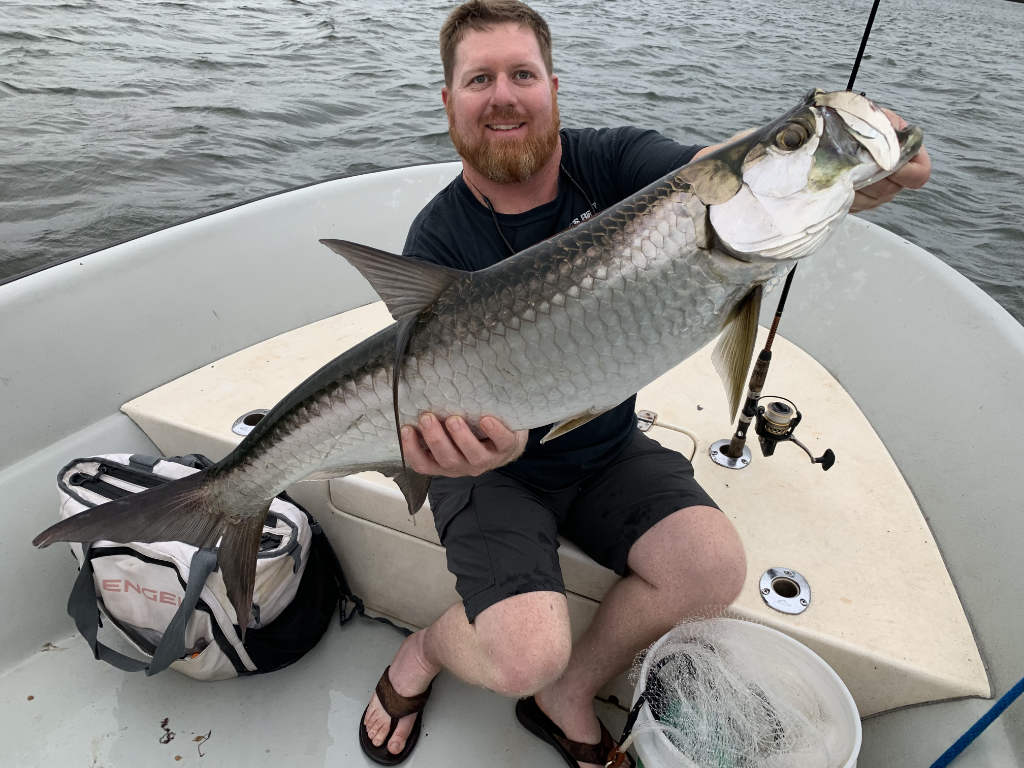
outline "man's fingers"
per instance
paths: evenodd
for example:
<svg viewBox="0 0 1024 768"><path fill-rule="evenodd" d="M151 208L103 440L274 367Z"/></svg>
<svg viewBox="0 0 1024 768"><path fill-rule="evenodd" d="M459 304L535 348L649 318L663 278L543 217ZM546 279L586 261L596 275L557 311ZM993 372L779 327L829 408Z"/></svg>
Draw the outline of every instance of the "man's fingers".
<svg viewBox="0 0 1024 768"><path fill-rule="evenodd" d="M420 432L434 460L442 467L455 467L464 461L464 457L452 441L444 425L432 413L425 413L420 417L419 424Z"/></svg>
<svg viewBox="0 0 1024 768"><path fill-rule="evenodd" d="M472 431L464 419L458 416L451 416L444 422L448 432L461 454L469 464L478 469L487 465L493 460L492 448L477 437Z"/></svg>
<svg viewBox="0 0 1024 768"><path fill-rule="evenodd" d="M507 428L501 421L493 417L485 416L480 419L479 425L481 429L499 451L507 450L515 445L515 433Z"/></svg>
<svg viewBox="0 0 1024 768"><path fill-rule="evenodd" d="M506 456L518 456L525 447L529 434L528 430L511 431L499 420L490 416L483 416L480 421L480 427L494 445L497 452Z"/></svg>
<svg viewBox="0 0 1024 768"><path fill-rule="evenodd" d="M901 187L916 189L923 187L930 177L931 167L931 160L926 148L922 147L918 153L902 168L890 178L897 182Z"/></svg>
<svg viewBox="0 0 1024 768"><path fill-rule="evenodd" d="M528 430L513 431L492 417L484 417L480 427L485 436L480 438L461 416L451 416L442 423L433 413L425 413L419 418L418 429L408 424L402 428L401 437L406 463L414 470L422 474L451 477L476 476L507 463L520 455L525 447L528 437Z"/></svg>
<svg viewBox="0 0 1024 768"><path fill-rule="evenodd" d="M442 474L442 468L433 459L425 449L418 432L414 427L406 425L401 428L401 441L406 464L416 472L423 475L434 476Z"/></svg>
<svg viewBox="0 0 1024 768"><path fill-rule="evenodd" d="M859 191L863 195L874 200L890 200L903 188L887 177Z"/></svg>

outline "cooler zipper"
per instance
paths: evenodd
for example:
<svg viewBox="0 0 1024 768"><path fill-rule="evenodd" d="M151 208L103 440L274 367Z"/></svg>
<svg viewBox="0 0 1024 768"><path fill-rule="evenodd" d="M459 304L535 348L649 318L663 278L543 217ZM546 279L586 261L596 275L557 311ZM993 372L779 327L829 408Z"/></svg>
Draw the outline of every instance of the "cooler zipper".
<svg viewBox="0 0 1024 768"><path fill-rule="evenodd" d="M83 472L76 472L67 479L70 486L79 487L97 494L109 500L116 500L135 493L134 492L106 482ZM93 504L90 506L97 506Z"/></svg>
<svg viewBox="0 0 1024 768"><path fill-rule="evenodd" d="M105 474L123 481L149 488L155 487L169 482L170 478L162 478L151 473L116 464L100 463L97 471L98 475Z"/></svg>

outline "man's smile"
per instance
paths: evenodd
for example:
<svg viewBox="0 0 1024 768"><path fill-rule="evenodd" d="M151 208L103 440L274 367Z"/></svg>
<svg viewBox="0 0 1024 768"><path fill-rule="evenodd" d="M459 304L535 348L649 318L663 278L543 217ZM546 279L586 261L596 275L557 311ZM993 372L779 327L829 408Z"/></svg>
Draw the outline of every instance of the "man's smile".
<svg viewBox="0 0 1024 768"><path fill-rule="evenodd" d="M504 115L506 116L496 116L489 121L484 123L484 127L489 131L500 133L508 133L517 132L527 126L527 122L519 117Z"/></svg>

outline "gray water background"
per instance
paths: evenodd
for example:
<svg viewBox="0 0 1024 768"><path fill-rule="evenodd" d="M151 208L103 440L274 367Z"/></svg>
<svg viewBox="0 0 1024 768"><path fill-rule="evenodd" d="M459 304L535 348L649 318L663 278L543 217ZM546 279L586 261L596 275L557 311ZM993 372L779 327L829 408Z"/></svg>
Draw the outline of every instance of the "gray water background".
<svg viewBox="0 0 1024 768"><path fill-rule="evenodd" d="M439 94L442 83L436 34L452 2L428 0L196 0L192 2L141 0L5 0L0 8L0 281L240 202L318 180L408 165L455 159ZM562 123L569 126L634 124L654 128L685 143L710 143L781 114L811 88L845 89L871 0L733 0L729 2L536 0L552 27ZM865 216L934 253L985 290L1019 320L1024 321L1024 164L1021 153L1024 100L1024 5L1003 0L883 0L855 87L923 127L935 170L927 187Z"/></svg>

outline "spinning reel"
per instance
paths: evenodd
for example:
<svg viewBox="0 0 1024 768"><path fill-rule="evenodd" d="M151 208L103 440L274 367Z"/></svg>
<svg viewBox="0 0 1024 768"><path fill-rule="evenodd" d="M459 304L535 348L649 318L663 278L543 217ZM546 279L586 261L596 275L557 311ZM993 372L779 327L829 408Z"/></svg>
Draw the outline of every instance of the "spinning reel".
<svg viewBox="0 0 1024 768"><path fill-rule="evenodd" d="M773 455L778 443L786 441L793 442L807 454L813 464L821 464L824 472L835 464L835 453L829 448L819 457L815 458L810 450L794 436L794 431L802 419L802 415L793 402L785 398L770 399L766 406L758 405L755 418L755 429L763 456L767 457ZM757 401L770 398L774 396L764 396Z"/></svg>

